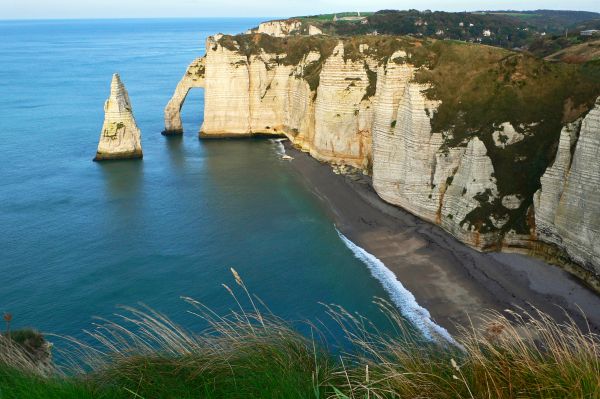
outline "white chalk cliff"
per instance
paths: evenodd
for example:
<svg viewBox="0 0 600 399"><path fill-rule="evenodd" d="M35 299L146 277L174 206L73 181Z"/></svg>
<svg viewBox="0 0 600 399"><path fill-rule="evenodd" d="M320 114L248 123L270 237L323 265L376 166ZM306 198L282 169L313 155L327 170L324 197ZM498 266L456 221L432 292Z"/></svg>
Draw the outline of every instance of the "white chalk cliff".
<svg viewBox="0 0 600 399"><path fill-rule="evenodd" d="M316 35L323 34L322 30L316 26L304 23L298 19L289 19L287 20L273 20L260 23L257 28L249 30L247 33L255 33L266 34L275 37L282 38L288 36L305 34L310 35Z"/></svg>
<svg viewBox="0 0 600 399"><path fill-rule="evenodd" d="M283 37L294 34L299 32L302 27L301 21L292 19L293 20L277 20L260 23L257 32L267 34L276 37Z"/></svg>
<svg viewBox="0 0 600 399"><path fill-rule="evenodd" d="M577 263L584 266L587 272L594 274L599 273L600 257L600 96L594 107L581 122L570 124L562 130L558 149L553 165L548 168L541 179L541 187L534 196L536 231L539 239L554 244L565 251Z"/></svg>
<svg viewBox="0 0 600 399"><path fill-rule="evenodd" d="M243 136L256 134L285 135L298 148L321 160L337 165L347 165L362 169L372 175L373 187L381 198L443 228L465 243L481 250L509 249L533 253L540 252L540 245L556 246L569 254L570 259L590 272L584 278L590 282L600 277L600 123L600 103L584 118L580 129L573 123L564 127L556 159L541 179L541 188L535 196L533 207L523 206L524 198L519 192L501 191L492 151L510 151L513 147L526 144L528 127L519 125L518 130L505 120L491 127L488 136L470 135L453 143L452 132L432 130L432 119L441 103L426 95L431 85L417 82L415 76L419 69L412 63L410 51L398 51L384 58L366 43L352 47L352 54L340 40L331 52L308 49L293 63L285 62L286 52L248 51L242 43L230 38L227 43L213 36L207 40L205 57L191 65L167 108L166 117L167 130L181 130L178 114L188 89L194 85L205 87L205 108L200 137ZM528 230L516 231L514 219L527 218ZM269 34L279 35L278 27Z"/></svg>
<svg viewBox="0 0 600 399"><path fill-rule="evenodd" d="M104 107L105 117L96 154L95 161L114 159L119 159L142 158L141 133L134 118L128 93L118 74L114 74L112 78L110 96L106 101Z"/></svg>

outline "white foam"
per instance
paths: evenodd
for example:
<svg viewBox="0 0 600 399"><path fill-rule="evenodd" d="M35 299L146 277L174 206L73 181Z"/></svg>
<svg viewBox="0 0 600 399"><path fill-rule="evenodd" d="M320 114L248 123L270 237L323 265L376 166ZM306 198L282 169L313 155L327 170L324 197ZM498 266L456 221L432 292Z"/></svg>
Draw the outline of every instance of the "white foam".
<svg viewBox="0 0 600 399"><path fill-rule="evenodd" d="M286 154L284 144L283 146L283 141L288 140L284 138L280 138L278 139L270 139L270 143L271 141L274 145L276 149L276 153L281 156L285 155Z"/></svg>
<svg viewBox="0 0 600 399"><path fill-rule="evenodd" d="M441 338L446 341L455 345L458 345L446 329L438 325L432 320L429 312L418 304L413 294L405 288L392 271L387 268L383 262L362 248L356 245L336 229L337 233L345 244L353 253L355 257L367 265L371 273L383 286L388 293L395 306L400 310L401 314L411 322L424 336L427 340L438 340Z"/></svg>

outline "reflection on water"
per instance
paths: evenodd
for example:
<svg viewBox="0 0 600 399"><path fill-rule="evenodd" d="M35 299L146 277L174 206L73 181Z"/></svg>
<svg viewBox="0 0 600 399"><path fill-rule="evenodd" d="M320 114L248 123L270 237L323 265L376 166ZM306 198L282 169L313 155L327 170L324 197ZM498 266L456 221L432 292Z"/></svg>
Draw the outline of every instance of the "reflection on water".
<svg viewBox="0 0 600 399"><path fill-rule="evenodd" d="M99 162L95 163L100 170L109 198L114 199L126 199L135 197L140 189L143 179L143 171L144 161L141 159L133 160L115 160Z"/></svg>
<svg viewBox="0 0 600 399"><path fill-rule="evenodd" d="M183 144L183 135L177 135L173 136L165 136L166 148L171 166L178 170L184 169L186 156L185 156Z"/></svg>

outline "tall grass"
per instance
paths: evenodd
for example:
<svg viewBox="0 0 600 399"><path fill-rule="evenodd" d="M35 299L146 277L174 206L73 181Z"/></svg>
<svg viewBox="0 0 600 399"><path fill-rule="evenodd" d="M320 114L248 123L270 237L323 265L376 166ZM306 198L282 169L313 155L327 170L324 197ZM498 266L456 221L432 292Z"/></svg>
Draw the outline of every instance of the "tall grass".
<svg viewBox="0 0 600 399"><path fill-rule="evenodd" d="M67 337L64 356L69 359L66 370L38 370L24 352L7 340L0 341L0 398L311 398L600 398L600 338L588 330L583 331L570 319L561 325L541 312L489 312L473 326L463 326L453 342L427 342L408 330L406 320L384 300L375 300L396 331L392 334L379 331L365 319L332 305L325 309L336 322L350 344L330 351L318 330L310 325L311 337L302 336L286 322L278 318L248 291L242 280L234 270L234 279L245 296L238 297L230 287L224 286L237 302L237 309L222 317L192 298L183 298L191 307L190 313L204 320L209 327L198 335L186 330L163 315L146 307L124 308L117 321L100 320L88 334L97 343L89 345Z"/></svg>

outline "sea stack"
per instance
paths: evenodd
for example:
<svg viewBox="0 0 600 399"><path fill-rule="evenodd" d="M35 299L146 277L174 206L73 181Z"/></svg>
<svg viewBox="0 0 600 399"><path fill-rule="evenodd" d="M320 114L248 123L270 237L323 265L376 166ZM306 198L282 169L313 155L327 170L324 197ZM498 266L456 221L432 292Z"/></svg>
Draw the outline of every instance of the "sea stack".
<svg viewBox="0 0 600 399"><path fill-rule="evenodd" d="M105 103L104 109L105 113L105 117L96 156L93 161L111 160L114 159L129 159L142 158L143 156L141 145L141 133L134 118L128 93L118 74L114 74L112 79L110 96Z"/></svg>

